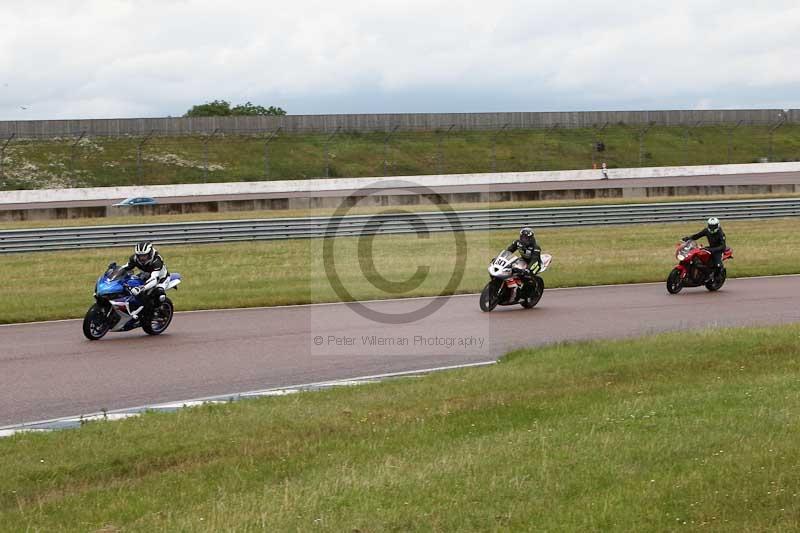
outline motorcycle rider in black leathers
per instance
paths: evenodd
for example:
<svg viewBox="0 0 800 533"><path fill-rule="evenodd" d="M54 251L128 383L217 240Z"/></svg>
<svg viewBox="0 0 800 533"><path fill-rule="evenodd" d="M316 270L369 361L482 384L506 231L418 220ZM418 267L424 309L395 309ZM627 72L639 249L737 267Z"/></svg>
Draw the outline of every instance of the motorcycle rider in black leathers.
<svg viewBox="0 0 800 533"><path fill-rule="evenodd" d="M704 237L708 238L709 246L705 248L711 253L713 266L714 264L715 273L722 271L723 263L722 257L726 247L726 237L718 219L713 217L708 219L706 228L695 234L683 238L682 241L695 240Z"/></svg>
<svg viewBox="0 0 800 533"><path fill-rule="evenodd" d="M169 274L163 259L150 242L144 241L137 244L126 265L121 268L130 271L137 268L141 271L139 277L143 281L143 285L131 288L131 294L137 297L142 305L136 310L131 312L132 319L138 319L139 314L144 310L150 310L155 300L164 294L164 290L157 286L165 280Z"/></svg>
<svg viewBox="0 0 800 533"><path fill-rule="evenodd" d="M519 238L514 241L507 247L507 251L513 253L518 251L521 258L527 262L527 269L519 269L522 277L525 281L526 286L529 286L529 282L532 276L540 271L541 267L541 249L536 240L533 230L529 227L523 227L519 233Z"/></svg>

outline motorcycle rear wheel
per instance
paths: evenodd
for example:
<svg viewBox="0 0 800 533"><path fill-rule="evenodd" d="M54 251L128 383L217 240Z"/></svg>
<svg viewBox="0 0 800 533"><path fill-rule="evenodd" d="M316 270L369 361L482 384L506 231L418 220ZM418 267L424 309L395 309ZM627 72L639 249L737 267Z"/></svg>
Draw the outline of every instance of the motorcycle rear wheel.
<svg viewBox="0 0 800 533"><path fill-rule="evenodd" d="M668 293L673 294L678 294L682 290L683 284L681 276L681 271L675 267L670 273L668 277L666 282L666 286Z"/></svg>
<svg viewBox="0 0 800 533"><path fill-rule="evenodd" d="M111 327L106 313L101 306L95 304L90 307L85 316L83 322L83 332L86 338L93 341L98 340L104 337Z"/></svg>
<svg viewBox="0 0 800 533"><path fill-rule="evenodd" d="M169 298L165 298L165 300L157 305L144 319L142 323L142 329L149 335L159 335L165 331L170 324L174 314L174 308L173 304Z"/></svg>
<svg viewBox="0 0 800 533"><path fill-rule="evenodd" d="M724 267L719 273L715 273L712 279L706 282L705 286L709 291L713 292L719 290L724 284L726 280L727 274L726 270Z"/></svg>
<svg viewBox="0 0 800 533"><path fill-rule="evenodd" d="M480 309L484 312L490 312L497 306L500 300L500 296L499 291L502 289L501 280L491 279L481 292L479 303Z"/></svg>
<svg viewBox="0 0 800 533"><path fill-rule="evenodd" d="M528 298L520 300L520 304L523 308L530 309L536 306L542 298L544 289L544 283L543 279L535 275L532 280L534 284L533 292L534 291L532 296Z"/></svg>

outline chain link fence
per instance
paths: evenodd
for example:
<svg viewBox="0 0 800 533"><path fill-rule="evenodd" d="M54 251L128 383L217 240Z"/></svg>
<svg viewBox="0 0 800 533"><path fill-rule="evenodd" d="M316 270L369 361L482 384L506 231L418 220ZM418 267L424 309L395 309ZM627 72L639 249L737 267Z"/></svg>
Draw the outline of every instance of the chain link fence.
<svg viewBox="0 0 800 533"><path fill-rule="evenodd" d="M0 138L0 189L19 189L132 185L345 177L535 171L598 168L605 164L608 168L746 163L800 160L800 125L785 121L740 123L697 123L672 126L657 125L596 124L587 128L563 127L557 124L544 128L519 128L509 123L467 128L455 125L434 129L393 127L383 131L361 132L338 129L320 134L318 130L284 132L279 128L264 131L215 129L207 134L169 134L153 130L143 135L90 134L84 130L56 136L11 134Z"/></svg>

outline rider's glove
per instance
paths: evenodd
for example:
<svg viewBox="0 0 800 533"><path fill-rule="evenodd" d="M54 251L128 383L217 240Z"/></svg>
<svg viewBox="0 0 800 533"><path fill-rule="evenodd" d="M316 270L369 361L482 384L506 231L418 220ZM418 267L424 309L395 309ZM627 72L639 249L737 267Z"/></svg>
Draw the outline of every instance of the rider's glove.
<svg viewBox="0 0 800 533"><path fill-rule="evenodd" d="M140 287L134 287L130 289L130 291L133 296L137 296L142 292L142 288Z"/></svg>
<svg viewBox="0 0 800 533"><path fill-rule="evenodd" d="M689 241L690 239L690 237L686 236L682 237L681 240L685 242L685 241Z"/></svg>

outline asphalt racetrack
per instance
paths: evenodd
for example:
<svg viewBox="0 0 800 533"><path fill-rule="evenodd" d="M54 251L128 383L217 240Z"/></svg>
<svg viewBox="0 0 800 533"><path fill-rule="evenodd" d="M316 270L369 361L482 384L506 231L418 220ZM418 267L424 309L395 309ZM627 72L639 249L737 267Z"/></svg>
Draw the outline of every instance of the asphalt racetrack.
<svg viewBox="0 0 800 533"><path fill-rule="evenodd" d="M325 304L305 306L178 313L168 331L160 337L150 337L139 331L111 335L94 343L83 338L80 320L0 326L0 426L93 412L311 382L491 360L515 348L572 340L637 336L661 331L707 327L786 323L800 321L800 275L767 278L730 279L718 294L702 289L686 289L677 296L667 295L664 283L548 290L537 308L501 307L488 314L479 311L477 295L399 300L365 303L369 310L392 315L411 313L409 324L394 324L387 320L364 317L346 304ZM420 310L435 303L443 304L438 309Z"/></svg>

